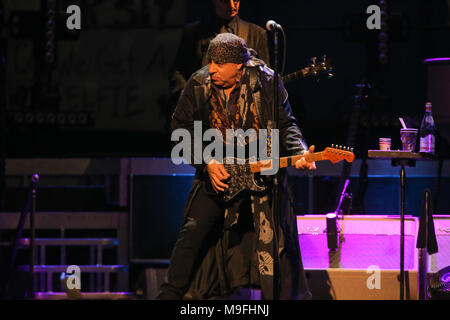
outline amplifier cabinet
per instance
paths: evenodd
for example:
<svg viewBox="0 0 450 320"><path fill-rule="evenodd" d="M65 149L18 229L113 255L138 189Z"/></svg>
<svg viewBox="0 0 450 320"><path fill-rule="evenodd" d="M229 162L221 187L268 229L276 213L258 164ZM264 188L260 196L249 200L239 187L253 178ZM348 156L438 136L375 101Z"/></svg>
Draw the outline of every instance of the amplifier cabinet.
<svg viewBox="0 0 450 320"><path fill-rule="evenodd" d="M348 215L338 218L337 225L340 232L337 251L329 251L326 229L326 215L307 215L297 217L297 224L303 264L314 299L359 300L398 300L400 296L400 283L398 279L400 272L400 216L363 215L365 216ZM404 259L405 281L405 299L418 299L418 251L416 247L418 224L418 219L410 216L405 216L405 251Z"/></svg>

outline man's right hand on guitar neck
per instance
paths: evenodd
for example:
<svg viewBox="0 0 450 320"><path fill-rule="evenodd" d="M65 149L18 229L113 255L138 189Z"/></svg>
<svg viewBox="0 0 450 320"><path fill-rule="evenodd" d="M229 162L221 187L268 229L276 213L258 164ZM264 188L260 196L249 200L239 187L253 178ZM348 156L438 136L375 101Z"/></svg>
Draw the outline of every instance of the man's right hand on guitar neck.
<svg viewBox="0 0 450 320"><path fill-rule="evenodd" d="M215 160L212 160L207 166L207 171L209 175L212 185L214 189L217 193L225 191L225 189L229 187L228 185L223 182L223 181L227 180L230 176L226 170L223 164L220 163Z"/></svg>

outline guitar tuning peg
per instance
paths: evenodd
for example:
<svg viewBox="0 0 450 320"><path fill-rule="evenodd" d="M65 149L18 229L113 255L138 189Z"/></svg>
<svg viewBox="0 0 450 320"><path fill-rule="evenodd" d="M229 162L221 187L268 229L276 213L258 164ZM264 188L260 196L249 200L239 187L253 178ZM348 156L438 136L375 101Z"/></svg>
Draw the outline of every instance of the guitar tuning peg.
<svg viewBox="0 0 450 320"><path fill-rule="evenodd" d="M313 65L317 64L316 63L317 57L313 57L310 59Z"/></svg>
<svg viewBox="0 0 450 320"><path fill-rule="evenodd" d="M331 144L331 148L334 148L334 144Z"/></svg>
<svg viewBox="0 0 450 320"><path fill-rule="evenodd" d="M351 150L352 153L354 149L353 148L349 149Z"/></svg>

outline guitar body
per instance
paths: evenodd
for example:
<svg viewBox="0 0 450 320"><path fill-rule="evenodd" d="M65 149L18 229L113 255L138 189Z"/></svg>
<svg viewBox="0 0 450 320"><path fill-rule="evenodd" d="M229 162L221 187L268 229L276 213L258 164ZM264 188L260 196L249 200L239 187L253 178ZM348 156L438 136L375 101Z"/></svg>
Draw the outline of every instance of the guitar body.
<svg viewBox="0 0 450 320"><path fill-rule="evenodd" d="M256 161L253 159L240 159L233 157L224 158L224 166L227 172L230 174L230 178L225 182L230 186L225 191L221 193L222 200L225 202L229 202L236 198L240 193L246 190L249 191L259 193L266 191L268 187L267 179L258 173L251 172L250 167L250 163Z"/></svg>

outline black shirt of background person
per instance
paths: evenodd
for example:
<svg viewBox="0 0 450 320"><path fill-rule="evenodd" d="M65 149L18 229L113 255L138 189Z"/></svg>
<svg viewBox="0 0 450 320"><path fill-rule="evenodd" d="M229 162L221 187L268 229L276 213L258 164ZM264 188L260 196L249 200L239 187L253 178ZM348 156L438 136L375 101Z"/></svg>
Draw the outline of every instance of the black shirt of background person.
<svg viewBox="0 0 450 320"><path fill-rule="evenodd" d="M174 63L169 75L170 90L172 94L179 94L184 87L186 82L193 73L209 63L206 58L206 53L210 42L217 34L227 32L235 34L245 40L247 47L256 51L257 57L269 65L270 61L268 42L266 31L262 28L254 24L247 22L236 16L232 19L228 21L221 20L217 16L213 17L208 17L196 22L189 24L184 27L182 38Z"/></svg>

